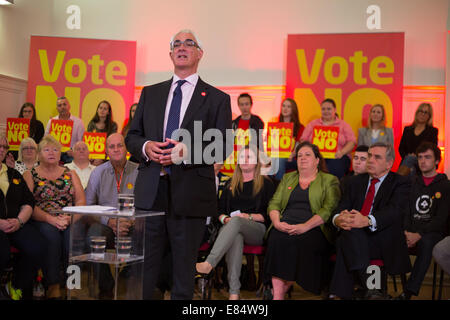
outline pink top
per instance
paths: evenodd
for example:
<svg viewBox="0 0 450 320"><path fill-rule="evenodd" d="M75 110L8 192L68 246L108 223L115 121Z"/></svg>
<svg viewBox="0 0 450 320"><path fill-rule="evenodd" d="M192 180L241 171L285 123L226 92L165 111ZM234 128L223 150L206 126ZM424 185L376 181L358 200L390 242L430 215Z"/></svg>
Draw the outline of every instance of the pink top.
<svg viewBox="0 0 450 320"><path fill-rule="evenodd" d="M339 127L339 133L337 151L339 151L350 141L356 143L357 142L356 137L350 125L344 121L338 118L337 117L333 124L329 124L326 126L334 126ZM315 126L325 126L321 118L319 118L310 122L306 127L301 137L301 140L306 140L312 143L313 130Z"/></svg>

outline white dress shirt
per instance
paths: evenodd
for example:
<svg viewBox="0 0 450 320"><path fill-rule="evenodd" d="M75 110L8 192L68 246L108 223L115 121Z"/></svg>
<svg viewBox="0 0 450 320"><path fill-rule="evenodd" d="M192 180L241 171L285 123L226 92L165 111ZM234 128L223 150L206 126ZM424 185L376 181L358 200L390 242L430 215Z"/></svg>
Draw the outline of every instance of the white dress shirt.
<svg viewBox="0 0 450 320"><path fill-rule="evenodd" d="M180 112L179 127L180 127L185 115L187 109L192 97L193 93L198 81L199 77L197 73L191 75L184 79L182 79L176 75L173 76L171 87L169 93L165 110L164 122L163 133L163 143L166 138L165 136L168 119L169 114L171 105L173 98L173 93L177 86L178 86L177 81L180 80L187 80L181 87L182 93L182 100ZM142 148L142 153L144 158L148 161L149 159L145 151L145 146L150 141L146 141Z"/></svg>
<svg viewBox="0 0 450 320"><path fill-rule="evenodd" d="M368 216L368 217L372 222L372 226L368 228L373 232L376 231L377 227L376 219L375 218L372 214L373 205L373 201ZM374 201L379 188L388 174L389 172L384 175L385 176L380 177L378 182L375 184L375 188ZM371 180L374 178L370 177L368 183L366 190L365 197L367 194L368 190L370 186ZM335 223L335 219L341 214L336 214L332 219L332 224L337 227Z"/></svg>

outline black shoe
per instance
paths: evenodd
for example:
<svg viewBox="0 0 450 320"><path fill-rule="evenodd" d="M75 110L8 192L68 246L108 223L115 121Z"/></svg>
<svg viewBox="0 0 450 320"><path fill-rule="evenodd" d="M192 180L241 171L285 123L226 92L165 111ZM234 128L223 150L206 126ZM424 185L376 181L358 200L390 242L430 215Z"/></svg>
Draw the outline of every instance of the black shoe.
<svg viewBox="0 0 450 320"><path fill-rule="evenodd" d="M373 289L369 289L371 290L367 290L365 297L365 300L386 300L386 296L383 294L381 290Z"/></svg>
<svg viewBox="0 0 450 320"><path fill-rule="evenodd" d="M395 300L411 300L411 298L412 294L407 292L402 292L400 295L395 298Z"/></svg>

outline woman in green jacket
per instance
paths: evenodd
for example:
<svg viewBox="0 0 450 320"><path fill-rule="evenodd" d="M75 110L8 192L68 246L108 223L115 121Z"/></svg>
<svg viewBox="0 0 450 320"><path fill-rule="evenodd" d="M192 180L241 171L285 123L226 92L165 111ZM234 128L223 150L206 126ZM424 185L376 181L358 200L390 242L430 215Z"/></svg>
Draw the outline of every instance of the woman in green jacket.
<svg viewBox="0 0 450 320"><path fill-rule="evenodd" d="M268 230L268 244L264 269L272 278L274 300L282 300L289 288L295 281L306 290L319 295L324 283L330 245L332 236L328 229L327 224L333 211L337 206L340 199L340 191L338 178L325 172L326 168L325 162L317 146L308 142L301 142L296 149L298 171L285 174L272 199L269 204L268 211L272 224Z"/></svg>

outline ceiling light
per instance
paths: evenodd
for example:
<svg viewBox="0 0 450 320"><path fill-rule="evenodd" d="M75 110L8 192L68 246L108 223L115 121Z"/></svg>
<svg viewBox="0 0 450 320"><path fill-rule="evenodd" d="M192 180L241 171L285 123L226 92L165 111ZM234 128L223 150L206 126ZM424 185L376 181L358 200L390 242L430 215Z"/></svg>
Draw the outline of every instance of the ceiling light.
<svg viewBox="0 0 450 320"><path fill-rule="evenodd" d="M7 5L14 4L14 0L0 0L0 5Z"/></svg>

